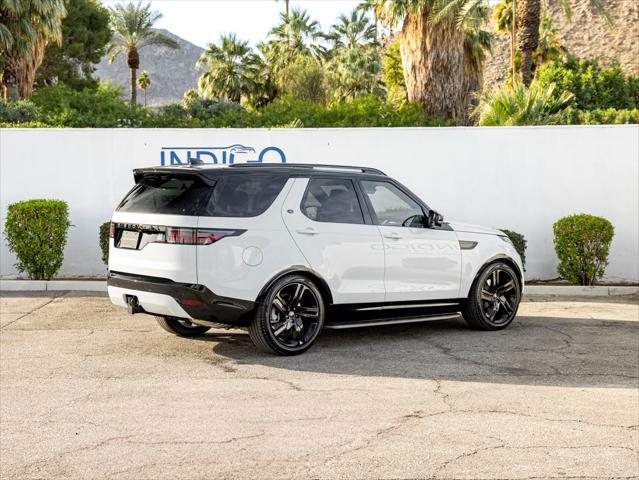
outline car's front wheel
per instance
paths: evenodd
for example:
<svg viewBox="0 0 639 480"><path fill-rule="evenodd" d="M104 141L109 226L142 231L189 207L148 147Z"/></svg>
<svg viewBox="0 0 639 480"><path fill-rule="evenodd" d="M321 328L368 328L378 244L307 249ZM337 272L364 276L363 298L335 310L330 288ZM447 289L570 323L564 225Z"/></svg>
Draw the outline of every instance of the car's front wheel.
<svg viewBox="0 0 639 480"><path fill-rule="evenodd" d="M186 319L172 317L156 316L156 320L163 329L169 332L182 337L192 337L199 336L207 332L211 328L194 324Z"/></svg>
<svg viewBox="0 0 639 480"><path fill-rule="evenodd" d="M482 330L498 330L506 327L514 320L521 298L521 287L518 275L506 262L495 262L484 269L474 283L470 291L469 296L463 311L464 318L471 327Z"/></svg>
<svg viewBox="0 0 639 480"><path fill-rule="evenodd" d="M315 341L324 324L325 309L322 296L315 284L306 277L294 274L285 276L273 284L262 298L257 302L255 315L249 324L249 335L254 344L262 350L283 355L294 355L299 354L309 349Z"/></svg>

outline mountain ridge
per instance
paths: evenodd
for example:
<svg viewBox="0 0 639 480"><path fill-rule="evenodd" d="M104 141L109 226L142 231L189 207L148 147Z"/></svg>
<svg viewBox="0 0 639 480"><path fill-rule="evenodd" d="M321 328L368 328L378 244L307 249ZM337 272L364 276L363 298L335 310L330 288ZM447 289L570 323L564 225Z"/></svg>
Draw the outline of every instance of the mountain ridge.
<svg viewBox="0 0 639 480"><path fill-rule="evenodd" d="M181 101L185 91L197 87L197 81L201 73L195 66L196 63L204 49L164 29L156 30L175 40L180 45L180 49L174 50L164 46L151 46L143 47L140 51L140 68L138 72L138 77L142 70L146 70L151 80L151 84L147 91L148 106L159 106ZM123 86L128 98L130 71L122 54L112 64L108 64L108 59L105 55L97 66L94 75L102 81L110 81L115 84ZM142 104L144 100L144 93L138 86L138 102Z"/></svg>

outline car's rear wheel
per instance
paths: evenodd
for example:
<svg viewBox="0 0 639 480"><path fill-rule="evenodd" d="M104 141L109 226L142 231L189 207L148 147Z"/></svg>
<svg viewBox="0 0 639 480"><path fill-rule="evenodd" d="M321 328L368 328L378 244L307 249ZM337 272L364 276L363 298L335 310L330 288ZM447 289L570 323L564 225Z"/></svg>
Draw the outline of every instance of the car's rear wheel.
<svg viewBox="0 0 639 480"><path fill-rule="evenodd" d="M518 276L511 266L503 262L495 262L484 269L473 284L466 304L463 313L464 318L471 327L482 330L498 330L507 327L515 317L521 298L521 286Z"/></svg>
<svg viewBox="0 0 639 480"><path fill-rule="evenodd" d="M163 329L169 332L182 337L194 337L199 336L207 332L211 328L209 327L197 325L188 320L174 317L155 316L156 320Z"/></svg>
<svg viewBox="0 0 639 480"><path fill-rule="evenodd" d="M263 297L257 302L255 315L249 324L249 335L254 344L261 350L276 353L282 355L296 355L308 350L314 343L324 324L325 309L321 293L314 283L306 277L298 275L287 275L271 286Z"/></svg>

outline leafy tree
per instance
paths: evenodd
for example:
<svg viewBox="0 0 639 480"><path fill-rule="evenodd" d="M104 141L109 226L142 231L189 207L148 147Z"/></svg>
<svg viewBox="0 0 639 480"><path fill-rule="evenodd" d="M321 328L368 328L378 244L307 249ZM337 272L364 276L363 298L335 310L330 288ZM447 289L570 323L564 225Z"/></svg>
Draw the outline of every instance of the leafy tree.
<svg viewBox="0 0 639 480"><path fill-rule="evenodd" d="M155 45L160 45L175 49L179 48L178 42L153 29L153 25L161 18L163 14L151 10L150 3L143 5L140 0L136 6L132 3L124 5L115 5L111 10L111 23L114 36L108 47L109 60L110 64L121 54L125 55L125 60L130 70L130 103L133 105L137 104L137 87L136 82L137 70L140 65L140 50L146 46Z"/></svg>
<svg viewBox="0 0 639 480"><path fill-rule="evenodd" d="M406 87L404 79L403 69L400 51L400 46L399 41L395 41L388 45L383 55L383 79L386 86L387 94L390 101L402 103L406 101Z"/></svg>
<svg viewBox="0 0 639 480"><path fill-rule="evenodd" d="M48 85L56 83L63 83L73 88L81 89L87 87L97 88L97 80L93 79L92 75L95 70L94 65L100 61L112 36L109 24L109 11L94 0L67 0L67 15L62 22L62 44L58 45L54 43L49 44L45 51L44 60L38 71L37 79L38 85Z"/></svg>
<svg viewBox="0 0 639 480"><path fill-rule="evenodd" d="M459 121L466 119L469 94L468 90L470 82L465 81L465 45L466 35L463 25L467 16L475 14L474 10L477 4L485 4L487 0L369 0L365 5L374 10L376 16L390 26L402 26L399 34L400 48L408 98L409 100L423 103L427 115Z"/></svg>
<svg viewBox="0 0 639 480"><path fill-rule="evenodd" d="M203 67L205 71L199 78L199 89L201 94L206 97L221 97L239 103L242 97L251 93L255 87L253 72L258 62L257 58L246 41L238 40L234 33L220 36L219 44L210 44L207 50L203 52L197 63L197 67Z"/></svg>
<svg viewBox="0 0 639 480"><path fill-rule="evenodd" d="M561 123L561 113L573 102L573 95L567 92L557 94L555 85L544 86L534 80L528 89L522 82L517 81L512 85L504 85L480 97L480 102L475 111L480 126L503 126L544 125Z"/></svg>
<svg viewBox="0 0 639 480"><path fill-rule="evenodd" d="M317 21L311 19L306 11L294 8L291 14L280 14L280 23L271 30L269 34L271 38L263 49L267 56L267 60L277 69L286 65L298 55L312 56L321 60L326 54L325 48L320 43L324 36Z"/></svg>
<svg viewBox="0 0 639 480"><path fill-rule="evenodd" d="M327 99L326 82L324 69L314 58L302 55L297 55L290 64L280 69L276 75L276 84L278 93L292 96L300 100L324 104Z"/></svg>
<svg viewBox="0 0 639 480"><path fill-rule="evenodd" d="M36 71L42 63L46 46L53 41L60 42L62 37L62 20L66 14L64 0L1 0L0 5L0 66L2 70L0 85L4 92L4 98L27 98L31 96L36 76Z"/></svg>
<svg viewBox="0 0 639 480"><path fill-rule="evenodd" d="M147 71L143 70L140 75L140 76L137 81L138 86L143 90L144 94L144 105L146 108L147 104L147 90L151 84L151 81Z"/></svg>

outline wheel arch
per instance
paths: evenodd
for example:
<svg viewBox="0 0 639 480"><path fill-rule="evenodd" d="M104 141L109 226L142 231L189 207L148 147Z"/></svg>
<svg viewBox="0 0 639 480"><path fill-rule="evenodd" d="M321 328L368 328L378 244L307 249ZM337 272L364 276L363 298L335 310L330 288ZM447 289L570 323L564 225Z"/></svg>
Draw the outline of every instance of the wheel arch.
<svg viewBox="0 0 639 480"><path fill-rule="evenodd" d="M486 268L497 262L505 263L513 269L517 276L520 286L523 293L524 279L523 274L515 260L508 256L503 254L499 254L492 257L485 261L482 265L477 271L471 283L471 288L477 281L479 277Z"/></svg>
<svg viewBox="0 0 639 480"><path fill-rule="evenodd" d="M312 270L303 266L294 266L280 272L272 277L262 288L259 293L257 298L258 300L264 297L269 288L279 280L287 275L295 274L303 276L314 282L322 295L323 298L327 305L331 305L333 302L332 294L327 282L322 277Z"/></svg>

